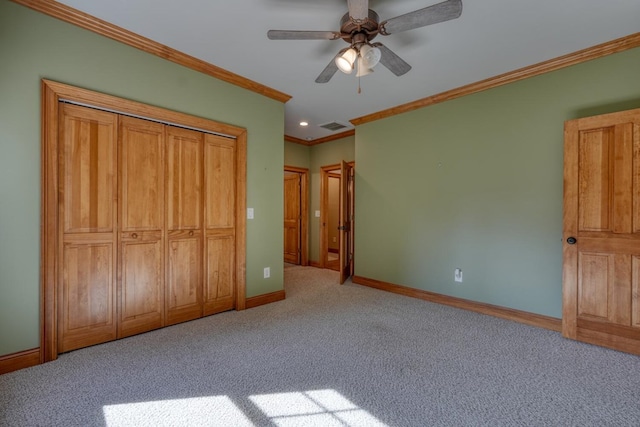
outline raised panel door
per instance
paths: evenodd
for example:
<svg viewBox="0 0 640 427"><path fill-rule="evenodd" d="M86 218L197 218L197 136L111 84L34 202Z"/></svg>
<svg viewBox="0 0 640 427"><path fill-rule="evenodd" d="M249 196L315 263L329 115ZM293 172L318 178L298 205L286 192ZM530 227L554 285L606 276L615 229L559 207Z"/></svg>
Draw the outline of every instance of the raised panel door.
<svg viewBox="0 0 640 427"><path fill-rule="evenodd" d="M568 337L640 354L640 335L638 307L638 258L640 254L639 212L640 184L638 169L640 158L640 109L634 113L626 112L570 121L565 126L564 264L563 271L563 334Z"/></svg>
<svg viewBox="0 0 640 427"><path fill-rule="evenodd" d="M284 261L295 264L300 264L300 242L301 238L300 233L301 211L300 199L300 175L296 173L285 174L284 181Z"/></svg>
<svg viewBox="0 0 640 427"><path fill-rule="evenodd" d="M340 283L342 284L352 275L353 271L353 208L354 203L353 192L354 179L353 174L353 165L343 161L341 163L341 174L339 196L339 259Z"/></svg>
<svg viewBox="0 0 640 427"><path fill-rule="evenodd" d="M64 352L111 340L116 338L116 255L117 241L116 218L116 202L117 115L74 105L60 104L58 173L59 197L58 231L59 235L58 262L58 301L57 310L58 352Z"/></svg>
<svg viewBox="0 0 640 427"><path fill-rule="evenodd" d="M119 164L120 224L119 303L119 315L118 336L122 337L139 333L164 326L165 322L165 235L164 159L165 141L165 130L163 124L122 116L120 125L119 144L120 160Z"/></svg>
<svg viewBox="0 0 640 427"><path fill-rule="evenodd" d="M167 195L167 272L166 295L167 324L171 324L194 319L202 316L203 270L202 257L203 235L202 230L203 200L203 133L171 127L167 127L166 183Z"/></svg>
<svg viewBox="0 0 640 427"><path fill-rule="evenodd" d="M235 222L236 200L236 191L235 187L236 177L235 160L236 152L234 140L213 135L206 134L204 150L204 172L205 182L204 207L205 215L204 292L204 315L232 309L235 303L234 299L236 282L235 272L236 228Z"/></svg>

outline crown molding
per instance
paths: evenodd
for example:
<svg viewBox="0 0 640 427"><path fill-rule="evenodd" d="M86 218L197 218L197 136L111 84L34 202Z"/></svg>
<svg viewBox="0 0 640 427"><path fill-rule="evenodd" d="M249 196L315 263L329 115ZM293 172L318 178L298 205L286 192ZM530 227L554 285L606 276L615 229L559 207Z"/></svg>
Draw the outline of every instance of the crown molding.
<svg viewBox="0 0 640 427"><path fill-rule="evenodd" d="M529 78L616 53L635 48L640 46L640 32L559 57L509 72L477 82L404 104L350 120L352 124L356 126L412 111L418 109L490 89Z"/></svg>
<svg viewBox="0 0 640 427"><path fill-rule="evenodd" d="M13 2L58 19L154 55L164 59L200 72L234 85L284 103L291 99L290 95L278 91L191 56L142 36L58 2L51 0L12 0Z"/></svg>
<svg viewBox="0 0 640 427"><path fill-rule="evenodd" d="M309 146L309 141L291 136L287 135L284 135L284 139L285 141L301 145L305 146Z"/></svg>
<svg viewBox="0 0 640 427"><path fill-rule="evenodd" d="M308 146L312 146L336 140L356 135L355 134L355 129L352 129L336 134L308 141L306 140L287 135L283 136L285 141L295 143L301 145Z"/></svg>

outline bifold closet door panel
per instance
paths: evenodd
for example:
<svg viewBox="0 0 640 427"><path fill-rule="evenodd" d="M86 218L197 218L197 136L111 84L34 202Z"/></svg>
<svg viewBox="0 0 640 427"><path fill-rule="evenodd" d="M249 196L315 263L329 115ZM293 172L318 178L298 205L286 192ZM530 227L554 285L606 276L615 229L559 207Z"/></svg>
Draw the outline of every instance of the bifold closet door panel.
<svg viewBox="0 0 640 427"><path fill-rule="evenodd" d="M118 116L114 114L66 104L60 104L58 145L59 149L58 163L59 209L58 232L59 236L57 310L58 352L64 352L115 339L116 335L116 252L117 246L116 205L116 160Z"/></svg>
<svg viewBox="0 0 640 427"><path fill-rule="evenodd" d="M166 165L166 182L167 254L166 261L168 269L166 287L166 324L173 324L202 317L203 273L202 261L203 247L203 233L202 229L203 205L202 201L203 195L203 134L199 132L167 126Z"/></svg>
<svg viewBox="0 0 640 427"><path fill-rule="evenodd" d="M204 182L205 258L204 316L211 314L232 309L235 303L234 299L236 282L235 271L236 225L235 221L236 201L236 153L235 140L213 135L206 134L204 146Z"/></svg>
<svg viewBox="0 0 640 427"><path fill-rule="evenodd" d="M165 215L164 178L165 126L154 122L128 117L121 117L119 137L119 162L120 230L118 278L119 310L118 337L128 336L165 326L165 244Z"/></svg>
<svg viewBox="0 0 640 427"><path fill-rule="evenodd" d="M234 236L226 235L212 235L207 237L206 244L207 261L206 268L207 275L205 286L205 295L204 314L208 315L233 309L234 305L235 273L235 241Z"/></svg>

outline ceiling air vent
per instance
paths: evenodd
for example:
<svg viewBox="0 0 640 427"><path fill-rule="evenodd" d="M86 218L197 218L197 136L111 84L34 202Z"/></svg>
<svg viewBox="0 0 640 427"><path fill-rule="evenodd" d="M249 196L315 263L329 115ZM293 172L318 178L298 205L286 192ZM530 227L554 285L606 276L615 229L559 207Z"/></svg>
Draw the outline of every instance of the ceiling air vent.
<svg viewBox="0 0 640 427"><path fill-rule="evenodd" d="M334 121L332 122L331 122L319 125L319 127L332 131L335 131L348 128L349 126L343 123L337 122L338 121Z"/></svg>

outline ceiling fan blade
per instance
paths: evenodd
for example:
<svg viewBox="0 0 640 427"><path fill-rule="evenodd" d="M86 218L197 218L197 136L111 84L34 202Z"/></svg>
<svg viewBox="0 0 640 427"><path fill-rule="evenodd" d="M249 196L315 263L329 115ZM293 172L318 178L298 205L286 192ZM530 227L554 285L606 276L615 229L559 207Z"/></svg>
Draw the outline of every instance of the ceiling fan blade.
<svg viewBox="0 0 640 427"><path fill-rule="evenodd" d="M349 15L352 19L357 20L363 20L369 17L368 6L369 0L348 0L348 5Z"/></svg>
<svg viewBox="0 0 640 427"><path fill-rule="evenodd" d="M338 70L338 68L335 62L335 58L343 53L347 49L342 49L337 55L332 58L330 62L315 80L316 83L327 83L333 76Z"/></svg>
<svg viewBox="0 0 640 427"><path fill-rule="evenodd" d="M380 34L387 35L418 28L457 18L462 14L462 0L448 0L441 3L437 4L402 15L385 21L380 24Z"/></svg>
<svg viewBox="0 0 640 427"><path fill-rule="evenodd" d="M340 38L340 33L332 31L307 31L285 30L268 30L267 37L271 40L334 40Z"/></svg>
<svg viewBox="0 0 640 427"><path fill-rule="evenodd" d="M398 56L392 51L381 43L374 43L373 46L379 48L381 52L381 57L380 62L393 73L397 76L405 75L412 67L406 62Z"/></svg>

